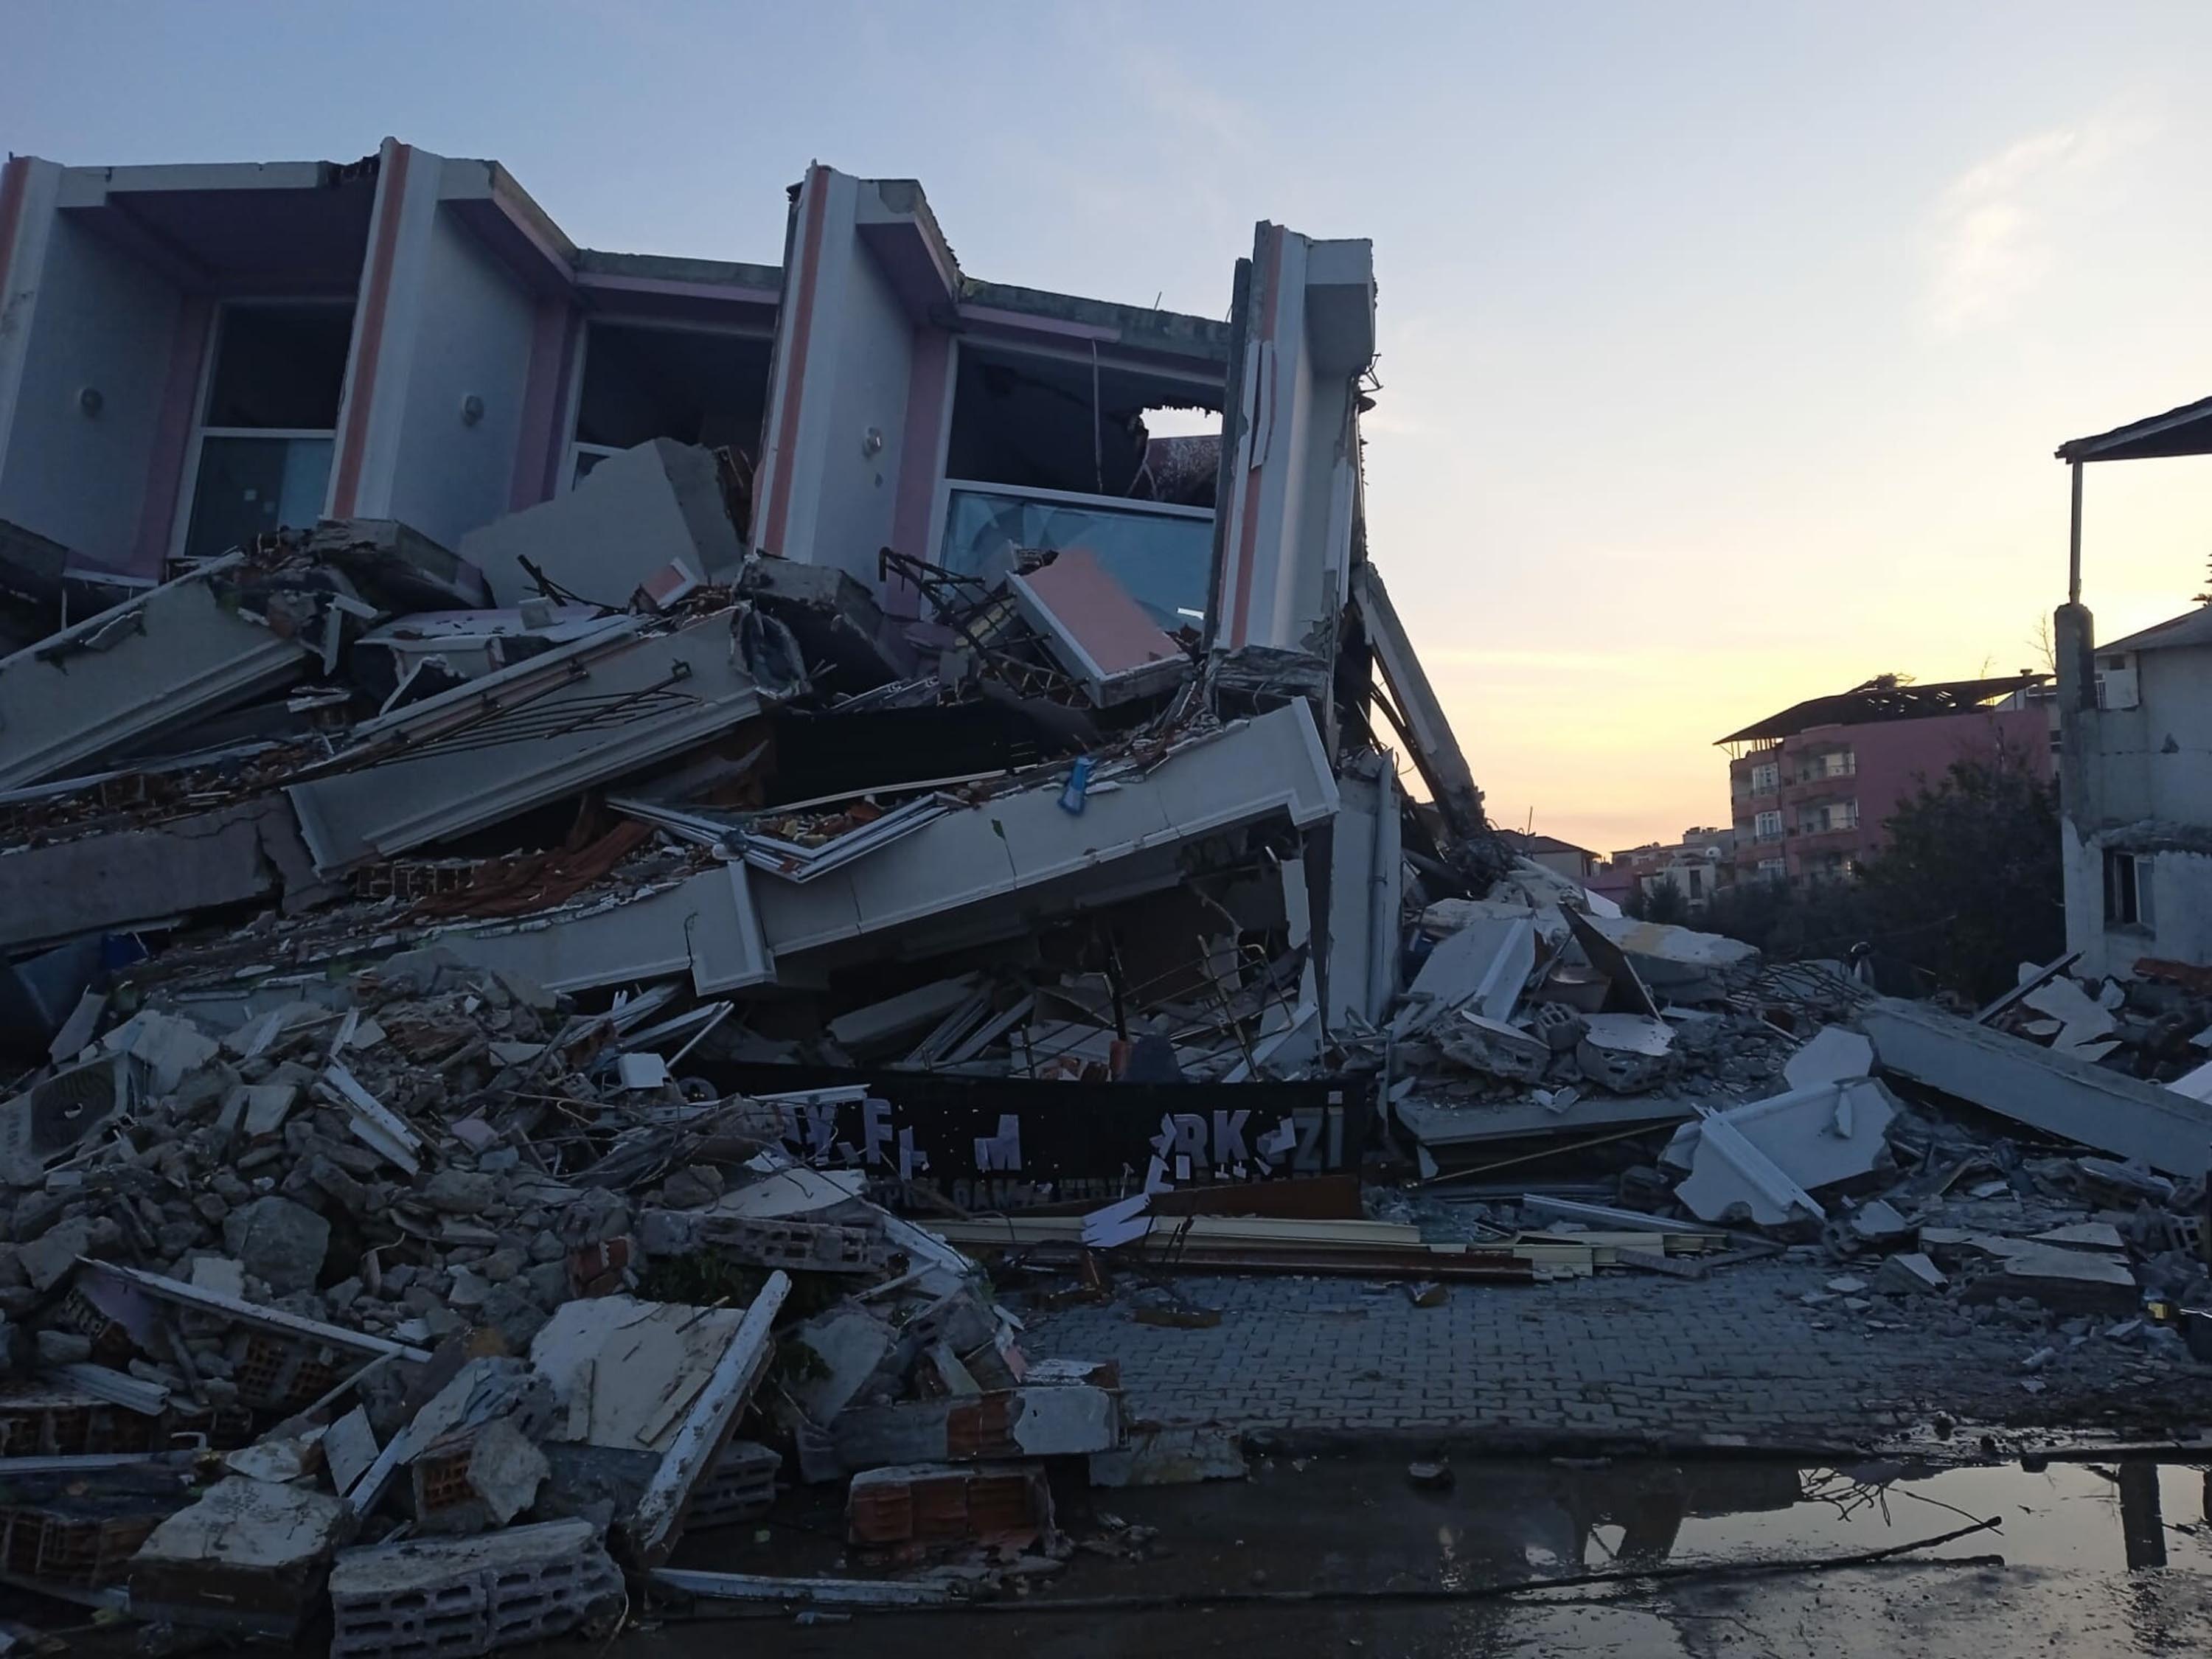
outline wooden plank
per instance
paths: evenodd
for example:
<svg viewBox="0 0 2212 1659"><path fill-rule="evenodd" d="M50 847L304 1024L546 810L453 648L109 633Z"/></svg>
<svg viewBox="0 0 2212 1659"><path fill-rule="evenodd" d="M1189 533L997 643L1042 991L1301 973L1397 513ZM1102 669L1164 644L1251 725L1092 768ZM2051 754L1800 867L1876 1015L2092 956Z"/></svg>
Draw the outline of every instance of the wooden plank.
<svg viewBox="0 0 2212 1659"><path fill-rule="evenodd" d="M1311 1249L1350 1248L1414 1249L1423 1243L1418 1227L1370 1221L1306 1219L1252 1216L1155 1217L1149 1237L1156 1244L1173 1238L1186 1243L1284 1244ZM1002 1246L1080 1241L1083 1218L1079 1216L1037 1216L1023 1213L988 1221L950 1221L933 1224L933 1230L955 1245Z"/></svg>
<svg viewBox="0 0 2212 1659"><path fill-rule="evenodd" d="M666 1451L626 1528L639 1563L649 1568L663 1565L678 1539L693 1488L718 1460L743 1409L764 1375L773 1352L771 1327L792 1287L788 1276L779 1271L770 1275L744 1315Z"/></svg>

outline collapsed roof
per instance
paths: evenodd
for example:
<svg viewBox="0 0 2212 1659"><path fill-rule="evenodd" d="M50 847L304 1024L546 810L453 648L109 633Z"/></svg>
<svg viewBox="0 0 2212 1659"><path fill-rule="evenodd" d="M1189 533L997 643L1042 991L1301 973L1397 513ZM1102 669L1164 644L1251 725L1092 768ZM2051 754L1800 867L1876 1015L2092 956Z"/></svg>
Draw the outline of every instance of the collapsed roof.
<svg viewBox="0 0 2212 1659"><path fill-rule="evenodd" d="M1776 741L1819 726L1859 725L1939 716L1967 712L2027 687L2048 682L2048 675L2022 674L2008 677L1924 684L1901 681L1893 676L1877 676L1844 693L1806 700L1716 741L1717 746L1755 740Z"/></svg>

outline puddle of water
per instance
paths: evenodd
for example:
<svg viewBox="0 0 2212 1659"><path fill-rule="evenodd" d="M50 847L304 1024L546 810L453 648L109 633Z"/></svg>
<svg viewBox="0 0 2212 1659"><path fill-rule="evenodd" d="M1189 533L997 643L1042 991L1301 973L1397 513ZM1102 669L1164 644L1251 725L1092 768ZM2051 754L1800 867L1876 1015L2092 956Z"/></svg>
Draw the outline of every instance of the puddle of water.
<svg viewBox="0 0 2212 1659"><path fill-rule="evenodd" d="M2203 1570L2212 1564L2212 1480L2203 1467L2132 1462L2125 1464L2053 1463L2034 1473L2015 1466L1961 1468L1904 1476L1877 1486L1855 1486L1844 1476L1800 1471L1802 1490L1814 1494L1777 1512L1685 1516L1674 1553L1693 1559L1729 1557L1746 1553L1806 1555L1878 1548L1996 1516L2002 1520L2002 1532L1965 1539L1931 1553L1938 1556L2001 1553L2010 1565L2101 1571L2165 1565Z"/></svg>
<svg viewBox="0 0 2212 1659"><path fill-rule="evenodd" d="M862 1650L879 1659L968 1659L979 1651L1020 1652L1030 1659L1150 1659L1166 1653L1269 1659L1523 1659L1551 1654L1583 1659L1710 1659L1714 1653L1788 1651L1796 1659L1982 1659L2032 1650L2144 1656L2199 1650L2186 1634L2212 1626L2212 1541L2206 1466L2151 1463L1825 1470L1765 1463L1461 1463L1449 1491L1414 1490L1400 1460L1276 1456L1260 1460L1249 1481L1118 1492L1070 1487L1058 1492L1062 1528L1079 1537L1103 1535L1103 1515L1158 1529L1162 1554L1135 1561L1081 1554L1022 1609L995 1616L867 1619L849 1624L666 1625L625 1647L631 1659L721 1659L734 1644L766 1659L835 1659ZM1908 1542L1992 1516L2004 1525L1929 1553L2003 1557L2008 1566L1655 1582L1503 1601L1413 1605L1358 1601L1053 1614L1053 1600L1227 1591L1468 1587L1634 1566L1841 1556ZM687 1540L684 1565L759 1572L864 1571L844 1565L834 1488L819 1488L807 1513L788 1512L760 1543L749 1528Z"/></svg>
<svg viewBox="0 0 2212 1659"><path fill-rule="evenodd" d="M1158 1528L1173 1554L1151 1571L1182 1589L1242 1584L1256 1570L1281 1583L1280 1564L1297 1563L1293 1582L1335 1585L1421 1583L1455 1586L1669 1563L1832 1556L1887 1548L1998 1516L2002 1527L1933 1550L1936 1556L2001 1554L2013 1565L2099 1572L2166 1565L2201 1571L2212 1566L2212 1480L2203 1465L2053 1463L2033 1472L2015 1465L1929 1469L1890 1464L1842 1471L1759 1463L1678 1464L1620 1463L1585 1468L1525 1462L1462 1465L1449 1492L1413 1492L1395 1462L1266 1459L1249 1483L1091 1495L1095 1506Z"/></svg>

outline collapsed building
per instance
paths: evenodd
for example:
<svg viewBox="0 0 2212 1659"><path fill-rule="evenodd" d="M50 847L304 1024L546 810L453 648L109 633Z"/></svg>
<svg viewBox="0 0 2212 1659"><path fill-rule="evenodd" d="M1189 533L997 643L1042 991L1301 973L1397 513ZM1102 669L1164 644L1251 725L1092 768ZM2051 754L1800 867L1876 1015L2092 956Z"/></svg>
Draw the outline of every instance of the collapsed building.
<svg viewBox="0 0 2212 1659"><path fill-rule="evenodd" d="M2130 1302L2129 1245L2186 1284L2164 1210L2054 1264L1949 1191L1985 1153L1899 1102L1883 1079L1954 1093L2119 1158L2037 1166L2051 1205L2117 1189L2183 1211L2203 1199L2202 1100L2098 1069L2112 1021L2055 969L2030 977L2002 1029L1879 1003L1838 969L1766 966L1738 942L1636 921L1502 841L1370 555L1360 452L1376 307L1370 246L1259 225L1223 322L988 283L964 274L918 185L807 170L776 268L576 248L501 168L391 143L358 165L73 169L17 157L0 181L0 1459L13 1483L3 1583L181 1625L287 1639L328 1609L340 1653L471 1653L611 1621L627 1588L778 1606L912 1605L988 1587L971 1577L861 1583L702 1572L672 1559L684 1535L761 1516L789 1485L842 1486L854 1561L904 1565L983 1545L992 1576L1048 1571L1067 1554L1046 1466L1104 1485L1242 1470L1242 1459L1129 1410L1115 1361L1033 1358L975 1256L1014 1255L1103 1293L1101 1263L1531 1284L1606 1269L1693 1276L1821 1230L1902 1297L1941 1294L1940 1247L1966 1285ZM1468 1194L1495 1168L1522 1194L1531 1149L1598 1155L1605 1204L1530 1191L1450 1243L1370 1214L1376 1169ZM1218 433L1153 431L1196 410Z"/></svg>
<svg viewBox="0 0 2212 1659"><path fill-rule="evenodd" d="M59 1029L106 939L180 944L200 917L275 904L283 953L326 963L389 948L392 924L574 991L688 975L692 991L801 1002L872 982L889 1000L927 988L921 962L1171 890L1185 904L1076 999L1014 1013L1003 983L969 988L1000 1048L1010 1036L1040 1075L1060 1050L1130 1040L1130 1007L1235 987L1293 1049L1376 1016L1395 986L1388 948L1404 823L1449 893L1499 865L1472 783L1365 553L1357 434L1376 303L1370 246L1261 226L1225 323L985 283L963 273L918 185L811 169L794 191L781 269L602 253L574 246L495 163L450 161L392 141L360 164L115 169L8 163L4 283L21 324L0 346L0 518L9 520L9 622L27 647L0 666L0 780L15 823L4 925L20 1030ZM592 849L554 903L468 896L487 854L554 856L574 836ZM1407 743L1443 811L1437 837L1407 811L1387 744ZM688 848L650 890L617 877L611 841ZM1151 436L1146 411L1214 411L1220 436ZM1267 991L1232 967L1239 942L1271 932ZM894 1022L860 1041L877 1058L911 1027ZM1050 773L1085 755L1088 792ZM190 975L167 948L155 975Z"/></svg>

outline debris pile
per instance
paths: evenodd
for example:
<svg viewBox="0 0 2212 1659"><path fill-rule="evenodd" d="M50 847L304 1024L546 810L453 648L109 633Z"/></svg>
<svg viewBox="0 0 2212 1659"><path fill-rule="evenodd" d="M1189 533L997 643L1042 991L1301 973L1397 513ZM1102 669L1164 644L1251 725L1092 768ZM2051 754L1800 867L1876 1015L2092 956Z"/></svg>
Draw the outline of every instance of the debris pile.
<svg viewBox="0 0 2212 1659"><path fill-rule="evenodd" d="M1386 1029L1390 1110L1413 1141L1425 1176L1479 1166L1534 1148L1582 1150L1698 1117L1701 1107L1745 1101L1776 1082L1802 1033L1818 1019L1845 1014L1865 994L1842 975L1807 966L1766 973L1753 947L1712 934L1595 912L1601 901L1523 859L1481 900L1442 899L1422 912L1412 933L1418 968Z"/></svg>
<svg viewBox="0 0 2212 1659"><path fill-rule="evenodd" d="M967 1593L988 1591L1000 1565L1065 1559L1041 1460L1115 1453L1124 1436L1115 1367L1029 1362L981 1273L940 1238L869 1201L860 1170L813 1170L779 1150L811 1102L726 1097L665 1063L637 1067L670 997L652 992L586 1015L520 977L417 951L332 983L325 1003L295 1000L228 1025L143 1007L6 1107L9 1244L0 1248L7 1372L0 1385L15 1526L47 1541L11 1557L4 1576L46 1594L236 1635L292 1638L329 1607L338 1652L416 1646L473 1653L615 1621L631 1577L664 1565L684 1533L757 1519L796 1483L848 1480L852 1545L869 1559L911 1565L985 1550Z"/></svg>
<svg viewBox="0 0 2212 1659"><path fill-rule="evenodd" d="M459 557L392 523L331 523L232 552L0 659L0 1025L14 1079L0 1093L0 1406L15 1526L52 1542L0 1569L36 1589L183 1625L288 1639L329 1612L339 1653L427 1646L456 1656L608 1624L639 1593L825 1606L986 1595L1066 1558L1047 1470L1106 1486L1241 1474L1234 1438L1126 1419L1115 1364L1030 1360L975 1258L1045 1282L1044 1305L1106 1297L1129 1267L1148 1323L1205 1324L1170 1277L1181 1269L1396 1279L1424 1307L1470 1287L1626 1272L1691 1278L1790 1248L1835 1259L1839 1309L1863 1316L1884 1296L2109 1322L2151 1362L2200 1302L2208 1091L2124 1075L2118 1059L2170 1046L2173 1018L2144 1037L2112 997L2042 975L1980 1024L1875 998L1838 966L1766 963L1731 939L1634 920L1504 847L1372 564L1357 562L1302 644L1235 647L1137 602L1100 554L1011 548L988 577L881 553L881 587L744 548L746 469L660 441L605 460L568 495L473 532ZM758 1518L787 1488L842 1490L848 1555L871 1582L708 1573L670 1559L684 1534ZM1970 1121L1960 1101L2072 1146L2050 1153ZM1402 793L1395 742L1431 799Z"/></svg>

